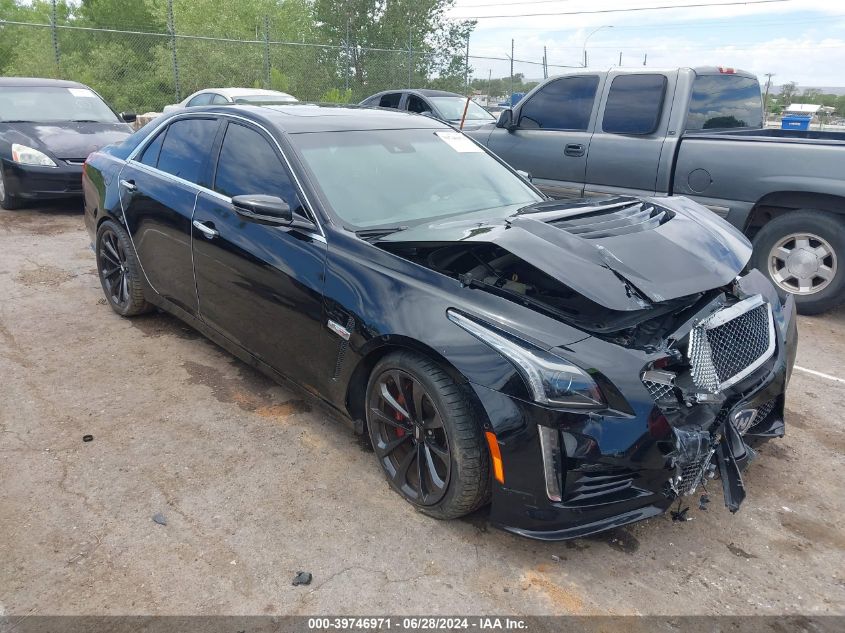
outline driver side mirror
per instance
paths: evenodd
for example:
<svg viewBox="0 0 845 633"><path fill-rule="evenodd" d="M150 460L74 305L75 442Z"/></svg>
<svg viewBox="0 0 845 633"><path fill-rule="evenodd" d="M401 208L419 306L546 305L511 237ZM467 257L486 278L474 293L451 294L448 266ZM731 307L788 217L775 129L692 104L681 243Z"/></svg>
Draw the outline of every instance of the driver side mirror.
<svg viewBox="0 0 845 633"><path fill-rule="evenodd" d="M131 123L136 121L137 117L136 113L132 112L122 112L118 115L120 119L127 123Z"/></svg>
<svg viewBox="0 0 845 633"><path fill-rule="evenodd" d="M237 214L248 220L261 224L278 225L290 225L293 221L292 211L288 203L281 198L275 196L261 195L240 195L232 198L232 204Z"/></svg>
<svg viewBox="0 0 845 633"><path fill-rule="evenodd" d="M516 129L517 125L512 108L507 108L501 112L498 120L496 124L496 128L502 128L506 129L510 132Z"/></svg>

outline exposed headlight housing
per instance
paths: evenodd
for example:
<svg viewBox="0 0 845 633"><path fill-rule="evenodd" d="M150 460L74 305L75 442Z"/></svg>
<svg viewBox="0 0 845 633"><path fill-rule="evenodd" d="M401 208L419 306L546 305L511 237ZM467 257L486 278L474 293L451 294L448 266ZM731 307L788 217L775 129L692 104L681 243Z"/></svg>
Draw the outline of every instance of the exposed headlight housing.
<svg viewBox="0 0 845 633"><path fill-rule="evenodd" d="M448 318L457 325L502 354L511 361L526 381L535 402L550 407L589 409L605 408L605 401L600 390L592 377L580 368L550 353L481 324L450 308L447 312Z"/></svg>
<svg viewBox="0 0 845 633"><path fill-rule="evenodd" d="M15 143L12 143L12 158L13 162L23 165L29 165L49 167L57 167L56 163L44 153L33 148Z"/></svg>

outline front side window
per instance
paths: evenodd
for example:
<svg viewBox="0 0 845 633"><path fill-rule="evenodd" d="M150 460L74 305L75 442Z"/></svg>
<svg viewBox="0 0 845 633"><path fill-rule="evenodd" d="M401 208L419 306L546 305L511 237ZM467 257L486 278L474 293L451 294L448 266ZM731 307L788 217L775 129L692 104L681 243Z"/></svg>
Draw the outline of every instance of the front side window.
<svg viewBox="0 0 845 633"><path fill-rule="evenodd" d="M576 76L558 79L546 84L526 102L520 111L519 127L581 131L585 131L588 126L595 99L599 78L595 76Z"/></svg>
<svg viewBox="0 0 845 633"><path fill-rule="evenodd" d="M407 102L407 108L409 112L417 113L421 113L430 112L431 108L419 97L415 95L409 95Z"/></svg>
<svg viewBox="0 0 845 633"><path fill-rule="evenodd" d="M662 110L667 81L663 74L634 74L614 77L608 96L602 123L602 131L615 134L648 135L656 131Z"/></svg>
<svg viewBox="0 0 845 633"><path fill-rule="evenodd" d="M218 126L218 121L214 119L192 119L175 120L168 128L161 148L157 164L158 169L188 181L203 185L203 170L213 142Z"/></svg>
<svg viewBox="0 0 845 633"><path fill-rule="evenodd" d="M401 98L401 93L390 93L382 96L379 100L379 106L381 107L398 109L400 104Z"/></svg>
<svg viewBox="0 0 845 633"><path fill-rule="evenodd" d="M230 123L226 131L219 157L214 186L214 190L226 196L251 195L255 194L276 196L284 199L294 211L300 206L295 188L282 162L266 138L258 132L240 124Z"/></svg>
<svg viewBox="0 0 845 633"><path fill-rule="evenodd" d="M290 139L297 147L332 209L344 225L359 228L411 225L439 218L484 212L488 218L491 212L505 217L521 207L543 199L527 183L461 133L444 127L436 130L429 129L378 130L290 134Z"/></svg>
<svg viewBox="0 0 845 633"><path fill-rule="evenodd" d="M458 97L430 97L432 103L439 111L443 119L449 121L460 121L464 114L466 108L466 120L480 121L495 121L494 117L471 99L468 105L466 98Z"/></svg>
<svg viewBox="0 0 845 633"><path fill-rule="evenodd" d="M87 88L5 86L0 89L0 122L64 122L69 121L111 123L121 122L116 115L102 100L97 94Z"/></svg>

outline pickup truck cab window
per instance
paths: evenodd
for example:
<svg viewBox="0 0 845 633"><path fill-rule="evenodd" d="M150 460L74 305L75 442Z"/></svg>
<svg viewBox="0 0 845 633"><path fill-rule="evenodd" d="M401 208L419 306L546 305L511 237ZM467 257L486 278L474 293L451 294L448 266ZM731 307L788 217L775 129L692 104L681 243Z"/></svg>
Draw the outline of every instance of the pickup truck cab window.
<svg viewBox="0 0 845 633"><path fill-rule="evenodd" d="M287 174L287 171L269 142L259 132L240 124L229 123L223 141L218 162L214 185L214 190L228 197L243 195L260 194L282 197L294 211L299 205L294 186Z"/></svg>
<svg viewBox="0 0 845 633"><path fill-rule="evenodd" d="M735 128L762 128L762 99L758 82L755 78L732 74L717 74L715 75L697 75L694 81L692 95L690 101L686 130L728 129Z"/></svg>
<svg viewBox="0 0 845 633"><path fill-rule="evenodd" d="M668 79L662 74L632 74L618 76L613 79L606 102L602 126L604 132L615 134L642 135L653 134L657 129L661 114Z"/></svg>
<svg viewBox="0 0 845 633"><path fill-rule="evenodd" d="M595 100L599 77L592 75L567 77L548 83L537 92L521 107L519 115L519 127L530 129L547 129L583 131L587 129Z"/></svg>

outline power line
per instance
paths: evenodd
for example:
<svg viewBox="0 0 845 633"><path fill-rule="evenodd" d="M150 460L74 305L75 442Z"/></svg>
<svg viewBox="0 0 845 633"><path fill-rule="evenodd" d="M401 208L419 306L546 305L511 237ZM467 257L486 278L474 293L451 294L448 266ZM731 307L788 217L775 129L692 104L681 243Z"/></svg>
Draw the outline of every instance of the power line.
<svg viewBox="0 0 845 633"><path fill-rule="evenodd" d="M473 20L507 18L534 17L563 16L620 13L638 12L647 11L694 8L768 4L790 2L794 0L747 0L718 3L704 3L677 5L666 5L642 7L571 11L561 12L550 12L475 16L449 16L449 19L458 20Z"/></svg>

